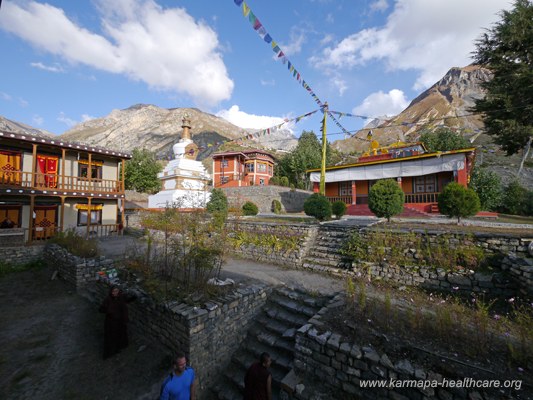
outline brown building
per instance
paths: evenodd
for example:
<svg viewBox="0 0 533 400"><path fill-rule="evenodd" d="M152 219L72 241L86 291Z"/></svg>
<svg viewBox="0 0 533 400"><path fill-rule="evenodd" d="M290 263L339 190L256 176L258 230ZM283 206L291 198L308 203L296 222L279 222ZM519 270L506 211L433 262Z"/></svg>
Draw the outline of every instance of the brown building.
<svg viewBox="0 0 533 400"><path fill-rule="evenodd" d="M25 242L49 238L59 231L73 229L84 235L106 235L119 232L123 226L124 182L124 163L131 155L97 147L65 142L60 139L39 137L0 130L0 222L9 221L3 227L1 235L23 235Z"/></svg>
<svg viewBox="0 0 533 400"><path fill-rule="evenodd" d="M216 153L212 156L213 160L213 185L215 188L224 187L236 187L258 185L268 185L271 177L273 176L274 166L274 157L264 150L254 149L255 150L236 151L220 153Z"/></svg>

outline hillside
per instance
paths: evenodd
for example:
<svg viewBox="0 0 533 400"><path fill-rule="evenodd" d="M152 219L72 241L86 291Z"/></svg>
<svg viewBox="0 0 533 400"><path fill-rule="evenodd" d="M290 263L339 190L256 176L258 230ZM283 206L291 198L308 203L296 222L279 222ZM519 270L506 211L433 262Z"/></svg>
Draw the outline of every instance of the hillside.
<svg viewBox="0 0 533 400"><path fill-rule="evenodd" d="M12 132L17 133L28 134L36 136L45 137L50 137L54 136L53 134L44 130L38 129L22 123L16 122L0 116L0 130Z"/></svg>
<svg viewBox="0 0 533 400"><path fill-rule="evenodd" d="M123 110L114 110L106 117L94 119L78 124L60 136L63 140L80 142L129 151L137 147L148 148L155 152L162 158L169 158L172 154L172 146L180 139L182 130L181 126L183 114L187 113L190 117L192 128L192 139L200 148L199 160L207 158L214 151L218 148L217 144L230 140L242 137L253 130L246 131L217 116L203 112L195 108L180 108L166 109L151 105L138 104ZM292 135L281 132L274 143L284 149L288 144L283 142L297 142ZM256 147L261 147L260 140L249 145ZM270 143L265 143L266 147L270 147Z"/></svg>
<svg viewBox="0 0 533 400"><path fill-rule="evenodd" d="M502 182L508 182L516 176L521 160L522 154L507 157L499 147L493 143L491 137L483 133L483 123L479 115L473 115L471 109L474 105L476 99L482 98L484 94L481 83L492 78L489 70L478 66L471 65L463 68L453 68L440 80L413 100L408 107L399 114L384 121L373 121L374 125L361 130L351 138L334 142L333 147L346 154L351 153L360 153L369 149L369 143L366 139L369 129L372 129L373 138L383 145L390 144L399 140L406 142L413 142L418 140L422 130L440 127L448 127L458 132L468 139L478 149L476 165L485 167L498 173L502 178ZM520 175L521 184L533 189L533 169L530 160Z"/></svg>

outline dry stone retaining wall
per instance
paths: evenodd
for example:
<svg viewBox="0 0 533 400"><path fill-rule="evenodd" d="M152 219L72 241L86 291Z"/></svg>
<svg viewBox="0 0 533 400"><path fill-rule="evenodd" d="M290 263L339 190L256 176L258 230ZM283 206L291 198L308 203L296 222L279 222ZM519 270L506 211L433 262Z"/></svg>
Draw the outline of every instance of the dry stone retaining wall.
<svg viewBox="0 0 533 400"><path fill-rule="evenodd" d="M42 259L44 245L36 245L34 246L26 246L4 247L0 247L0 260L6 264L13 265L23 265Z"/></svg>
<svg viewBox="0 0 533 400"><path fill-rule="evenodd" d="M226 188L222 188L228 200L229 204L235 207L240 207L249 200L258 206L259 212L264 213L269 213L273 211L271 209L273 200L277 200L281 203L283 212L302 212L304 202L313 192L297 189L292 190L287 187L275 186L261 186L256 186L236 187Z"/></svg>

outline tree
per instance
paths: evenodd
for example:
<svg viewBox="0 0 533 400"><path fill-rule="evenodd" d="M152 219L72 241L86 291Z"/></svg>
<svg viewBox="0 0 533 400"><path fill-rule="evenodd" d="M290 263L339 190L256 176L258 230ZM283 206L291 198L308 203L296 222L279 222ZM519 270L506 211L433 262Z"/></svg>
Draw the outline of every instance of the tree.
<svg viewBox="0 0 533 400"><path fill-rule="evenodd" d="M445 186L445 187L438 197L438 205L440 212L450 218L457 217L458 221L456 222L460 223L461 218L475 215L480 209L480 202L479 198L474 190L465 187L458 183L452 182Z"/></svg>
<svg viewBox="0 0 533 400"><path fill-rule="evenodd" d="M500 12L501 20L488 29L477 42L474 57L475 62L490 69L494 76L490 81L482 83L486 93L485 98L477 100L474 110L482 113L486 131L509 155L515 154L528 143L529 138L533 136L533 57L531 51L533 47L533 2L526 0L515 0L513 10Z"/></svg>
<svg viewBox="0 0 533 400"><path fill-rule="evenodd" d="M527 204L528 200L528 190L521 185L517 180L513 180L506 186L505 190L505 194L502 203L502 207L503 212L514 215L526 215L528 206Z"/></svg>
<svg viewBox="0 0 533 400"><path fill-rule="evenodd" d="M328 199L324 196L317 193L314 193L305 200L304 205L304 212L308 215L313 216L320 221L326 220L330 218L332 213L331 204Z"/></svg>
<svg viewBox="0 0 533 400"><path fill-rule="evenodd" d="M475 168L468 186L475 191L479 197L481 209L493 211L499 208L502 200L502 189L501 178L495 172L482 168Z"/></svg>
<svg viewBox="0 0 533 400"><path fill-rule="evenodd" d="M394 179L384 179L379 181L373 185L369 192L368 199L368 205L371 211L378 217L386 217L389 223L392 216L399 214L403 211L403 207L405 199L405 196L402 190Z"/></svg>
<svg viewBox="0 0 533 400"><path fill-rule="evenodd" d="M222 189L213 189L211 193L210 199L206 205L206 209L214 218L216 225L219 227L223 225L227 217L228 213L228 201L226 196Z"/></svg>
<svg viewBox="0 0 533 400"><path fill-rule="evenodd" d="M346 203L343 203L345 202L339 200L339 201L334 202L332 205L332 212L339 220L346 212L347 208Z"/></svg>
<svg viewBox="0 0 533 400"><path fill-rule="evenodd" d="M157 176L157 174L161 171L162 167L156 159L154 153L146 149L141 149L137 148L133 150L132 158L125 164L125 185L126 189L135 190L139 192L152 194L158 192L161 187L161 182Z"/></svg>
<svg viewBox="0 0 533 400"><path fill-rule="evenodd" d="M255 203L248 201L242 207L243 215L248 216L250 216L257 215L259 211L258 208L258 207Z"/></svg>
<svg viewBox="0 0 533 400"><path fill-rule="evenodd" d="M275 172L276 176L281 177L286 176L290 182L296 186L303 183L303 187L307 187L308 181L306 170L316 168L320 168L322 156L322 146L320 141L314 132L310 131L304 131L299 138L297 147L291 152L284 157L280 159L276 167ZM340 159L338 152L331 148L328 142L326 154L326 162L328 165L333 164Z"/></svg>
<svg viewBox="0 0 533 400"><path fill-rule="evenodd" d="M419 141L423 142L427 149L431 152L457 150L472 147L469 141L459 134L454 132L448 128L438 128L432 131L428 130L424 130L421 135Z"/></svg>

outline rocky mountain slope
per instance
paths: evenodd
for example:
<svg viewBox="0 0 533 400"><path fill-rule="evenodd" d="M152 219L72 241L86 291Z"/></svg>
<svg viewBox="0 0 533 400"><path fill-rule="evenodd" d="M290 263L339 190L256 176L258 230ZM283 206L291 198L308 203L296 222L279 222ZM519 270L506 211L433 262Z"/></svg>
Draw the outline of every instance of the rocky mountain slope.
<svg viewBox="0 0 533 400"><path fill-rule="evenodd" d="M482 98L484 94L481 83L491 78L491 72L487 69L479 66L472 65L462 68L453 68L440 80L413 100L408 107L399 114L384 121L372 121L373 125L359 131L351 138L334 142L333 147L344 153L360 153L369 149L370 143L366 138L370 128L374 138L382 145L390 144L399 140L405 142L413 142L418 140L422 130L440 127L448 127L465 136L478 149L477 156L477 166L482 166L494 171L500 175L504 183L515 178L522 158L522 154L507 157L503 151L497 145L493 144L491 137L483 133L483 123L480 116L473 113L471 109L474 105L476 99ZM533 189L533 170L531 156L519 178L522 184Z"/></svg>
<svg viewBox="0 0 533 400"><path fill-rule="evenodd" d="M17 133L24 133L36 136L45 137L51 137L55 135L47 131L35 128L25 124L13 121L0 116L0 130L12 132Z"/></svg>
<svg viewBox="0 0 533 400"><path fill-rule="evenodd" d="M163 158L169 158L172 154L172 146L180 139L182 131L182 117L186 113L190 116L191 124L192 139L200 148L199 160L206 158L218 148L217 144L242 137L254 130L244 130L217 116L203 112L195 108L182 108L166 109L152 105L138 104L123 110L113 110L108 116L87 121L77 125L60 136L63 140L80 142L129 151L137 147L149 148ZM263 146L259 140L251 143L247 142L249 146L258 147L271 147L284 148L288 145L285 141L296 143L296 139L290 134L279 132L276 141L268 142ZM270 139L276 139L271 135ZM271 142L276 146L270 146Z"/></svg>

